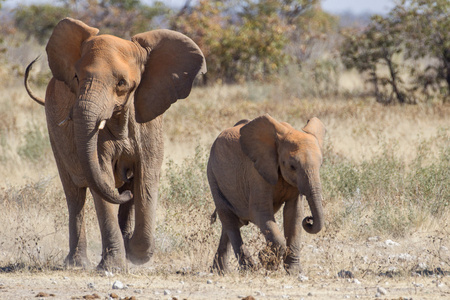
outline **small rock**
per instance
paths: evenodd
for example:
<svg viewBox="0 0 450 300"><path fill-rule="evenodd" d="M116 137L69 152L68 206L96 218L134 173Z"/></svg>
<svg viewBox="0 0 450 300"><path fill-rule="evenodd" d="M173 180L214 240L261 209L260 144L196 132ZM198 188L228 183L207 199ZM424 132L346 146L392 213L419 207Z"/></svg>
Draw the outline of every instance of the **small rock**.
<svg viewBox="0 0 450 300"><path fill-rule="evenodd" d="M349 295L345 295L344 297L345 299L349 299L351 297Z"/></svg>
<svg viewBox="0 0 450 300"><path fill-rule="evenodd" d="M308 292L307 296L312 296L314 295L310 292Z"/></svg>
<svg viewBox="0 0 450 300"><path fill-rule="evenodd" d="M207 284L212 284L214 282L212 280L208 279L207 282Z"/></svg>
<svg viewBox="0 0 450 300"><path fill-rule="evenodd" d="M381 294L382 295L387 295L387 293L388 293L386 289L382 287L377 287L377 292Z"/></svg>
<svg viewBox="0 0 450 300"><path fill-rule="evenodd" d="M428 269L426 268L428 267L426 263L422 262L417 265L417 269L421 271Z"/></svg>
<svg viewBox="0 0 450 300"><path fill-rule="evenodd" d="M113 293L112 294L111 292L110 297L114 299L118 299L119 297L117 294Z"/></svg>
<svg viewBox="0 0 450 300"><path fill-rule="evenodd" d="M256 296L260 296L264 297L266 295L264 293L260 291L256 291L255 294Z"/></svg>
<svg viewBox="0 0 450 300"><path fill-rule="evenodd" d="M358 279L354 279L353 282L354 283L360 285L361 283Z"/></svg>
<svg viewBox="0 0 450 300"><path fill-rule="evenodd" d="M88 283L87 286L89 289L95 289L95 284L93 283Z"/></svg>
<svg viewBox="0 0 450 300"><path fill-rule="evenodd" d="M288 295L282 295L282 298L285 299L289 299L290 296Z"/></svg>
<svg viewBox="0 0 450 300"><path fill-rule="evenodd" d="M376 299L377 298L381 297L381 295L378 291L375 295Z"/></svg>
<svg viewBox="0 0 450 300"><path fill-rule="evenodd" d="M70 278L66 276L63 277L64 280L68 280Z"/></svg>
<svg viewBox="0 0 450 300"><path fill-rule="evenodd" d="M421 288L425 286L422 284L413 282L413 285L418 288Z"/></svg>
<svg viewBox="0 0 450 300"><path fill-rule="evenodd" d="M53 280L52 281L51 283L53 284L57 284L57 281Z"/></svg>
<svg viewBox="0 0 450 300"><path fill-rule="evenodd" d="M352 278L354 277L351 271L342 270L338 272L338 277L343 278Z"/></svg>
<svg viewBox="0 0 450 300"><path fill-rule="evenodd" d="M44 292L40 292L34 297L45 297L43 298L47 297L54 296L54 294L49 294Z"/></svg>
<svg viewBox="0 0 450 300"><path fill-rule="evenodd" d="M105 271L105 276L108 277L112 277L115 275L111 272L107 271Z"/></svg>
<svg viewBox="0 0 450 300"><path fill-rule="evenodd" d="M411 261L415 258L409 254L405 253L400 253L398 256L398 260L404 262L409 261Z"/></svg>
<svg viewBox="0 0 450 300"><path fill-rule="evenodd" d="M255 300L255 298L251 296L247 296L247 297L241 299L244 300Z"/></svg>
<svg viewBox="0 0 450 300"><path fill-rule="evenodd" d="M138 294L142 294L144 292L140 289L137 289L133 291Z"/></svg>
<svg viewBox="0 0 450 300"><path fill-rule="evenodd" d="M87 295L83 296L83 299L91 300L95 299L99 299L102 298L97 294L95 293L91 295Z"/></svg>
<svg viewBox="0 0 450 300"><path fill-rule="evenodd" d="M164 295L169 295L172 293L168 290L164 290Z"/></svg>
<svg viewBox="0 0 450 300"><path fill-rule="evenodd" d="M309 280L309 278L308 277L301 274L298 276L299 281L304 282Z"/></svg>
<svg viewBox="0 0 450 300"><path fill-rule="evenodd" d="M286 289L291 289L294 287L289 285L284 285L283 288Z"/></svg>
<svg viewBox="0 0 450 300"><path fill-rule="evenodd" d="M372 236L374 237L370 237L369 236L368 241L372 242L376 242L379 241L379 237L377 236Z"/></svg>
<svg viewBox="0 0 450 300"><path fill-rule="evenodd" d="M391 240L390 241L389 239L385 241L385 244L388 246L400 246L400 244Z"/></svg>
<svg viewBox="0 0 450 300"><path fill-rule="evenodd" d="M112 286L113 289L124 289L124 287L123 283L119 281L115 281Z"/></svg>

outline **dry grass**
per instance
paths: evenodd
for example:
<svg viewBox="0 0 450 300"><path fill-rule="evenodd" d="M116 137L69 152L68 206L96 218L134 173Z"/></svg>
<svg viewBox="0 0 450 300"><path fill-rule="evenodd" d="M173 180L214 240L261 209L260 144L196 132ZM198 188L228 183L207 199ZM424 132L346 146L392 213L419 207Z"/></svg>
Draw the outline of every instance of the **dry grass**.
<svg viewBox="0 0 450 300"><path fill-rule="evenodd" d="M450 105L429 103L412 106L381 106L372 99L346 99L330 96L324 99L300 96L294 78L269 85L256 83L236 86L217 86L194 89L190 97L173 105L165 115L165 159L158 212L157 249L153 262L148 266L131 268L131 278L137 281L161 276L173 280L192 280L208 272L219 240L220 222L210 226L210 215L214 208L205 173L210 146L220 131L245 118L250 119L267 112L277 119L290 123L300 129L311 116L318 116L327 127L326 154L322 172L325 194L326 228L318 236L304 235L302 263L306 276L310 277L311 288L323 278L336 279L340 270L349 270L362 281L372 282L372 286L386 280L408 280L421 264L427 270L450 270L449 214L450 164ZM31 270L58 270L68 250L67 215L64 197L48 141L43 109L27 97L21 84L6 87L0 97L0 174L4 179L0 184L0 203L2 214L0 221L1 241L0 268L3 272ZM228 276L228 286L253 280L263 289L273 279L281 285L293 283L281 270L270 272L261 269L253 273L234 273ZM101 250L99 233L91 199L87 210L90 260L97 263ZM244 238L255 255L265 244L255 225L243 229ZM398 246L385 245L387 238L399 242ZM172 279L176 272L185 276L192 279Z"/></svg>

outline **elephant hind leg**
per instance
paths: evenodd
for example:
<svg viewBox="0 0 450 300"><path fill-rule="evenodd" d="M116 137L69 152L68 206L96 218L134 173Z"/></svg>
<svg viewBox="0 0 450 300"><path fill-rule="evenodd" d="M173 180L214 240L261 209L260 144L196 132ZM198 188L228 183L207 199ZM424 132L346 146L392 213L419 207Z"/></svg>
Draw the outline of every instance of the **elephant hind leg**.
<svg viewBox="0 0 450 300"><path fill-rule="evenodd" d="M214 258L212 269L218 271L220 275L221 274L228 272L228 267L229 251L231 247L231 245L230 241L226 233L222 228L222 232L218 248Z"/></svg>
<svg viewBox="0 0 450 300"><path fill-rule="evenodd" d="M231 243L235 255L241 269L251 269L255 267L255 264L249 252L245 246L240 232L240 228L242 225L242 223L236 215L229 211L225 212L218 210L219 216L222 222L223 230L222 236L227 236L227 240ZM222 237L221 240L222 243Z"/></svg>

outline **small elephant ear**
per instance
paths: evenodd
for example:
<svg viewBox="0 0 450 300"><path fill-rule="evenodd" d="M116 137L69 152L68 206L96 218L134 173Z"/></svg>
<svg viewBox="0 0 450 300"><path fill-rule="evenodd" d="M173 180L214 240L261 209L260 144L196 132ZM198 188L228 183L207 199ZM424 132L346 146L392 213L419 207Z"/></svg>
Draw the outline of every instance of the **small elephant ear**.
<svg viewBox="0 0 450 300"><path fill-rule="evenodd" d="M75 73L75 63L81 56L81 47L83 42L90 37L97 35L99 31L97 28L93 28L78 20L69 18L65 18L56 25L46 47L46 51L48 56L48 63L54 77L58 80L63 81L74 91L73 80Z"/></svg>
<svg viewBox="0 0 450 300"><path fill-rule="evenodd" d="M289 129L274 119L268 114L266 114L253 120L241 128L240 131L241 135L239 141L243 151L253 162L255 167L261 176L268 182L273 185L277 184L278 178L278 162L277 141L281 135L284 135Z"/></svg>
<svg viewBox="0 0 450 300"><path fill-rule="evenodd" d="M132 41L136 42L147 50L149 54L142 77L141 82L136 91L135 99L136 115L136 120L141 123L150 121L163 113L177 100L186 98L190 93L194 79L200 73L206 73L206 64L203 54L197 45L188 37L178 32L164 29L138 34L132 37Z"/></svg>
<svg viewBox="0 0 450 300"><path fill-rule="evenodd" d="M317 138L318 142L321 150L323 151L323 142L326 132L326 130L324 124L316 117L314 117L308 121L306 125L302 130L307 133L311 134Z"/></svg>

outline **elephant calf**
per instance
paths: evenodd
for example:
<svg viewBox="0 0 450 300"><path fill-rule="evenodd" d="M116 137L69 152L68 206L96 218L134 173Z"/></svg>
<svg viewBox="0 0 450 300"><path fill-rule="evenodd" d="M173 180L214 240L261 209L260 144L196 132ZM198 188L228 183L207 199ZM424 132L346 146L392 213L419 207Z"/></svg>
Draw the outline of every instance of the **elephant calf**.
<svg viewBox="0 0 450 300"><path fill-rule="evenodd" d="M250 269L254 264L248 252L243 245L240 228L251 221L259 227L272 251L279 257L283 257L286 270L290 273L301 271L299 262L301 226L309 233L317 233L322 229L324 222L322 204L322 192L319 171L322 161L322 146L326 130L319 118L312 118L300 132L287 123L277 121L267 114L250 121L242 120L233 127L225 130L219 135L212 146L207 171L208 179L218 215L222 224L222 231L220 241L213 265L220 273L227 270L228 251L231 245L241 267ZM274 215L281 207L284 202L284 238L277 226ZM301 194L306 196L312 215L304 219Z"/></svg>

